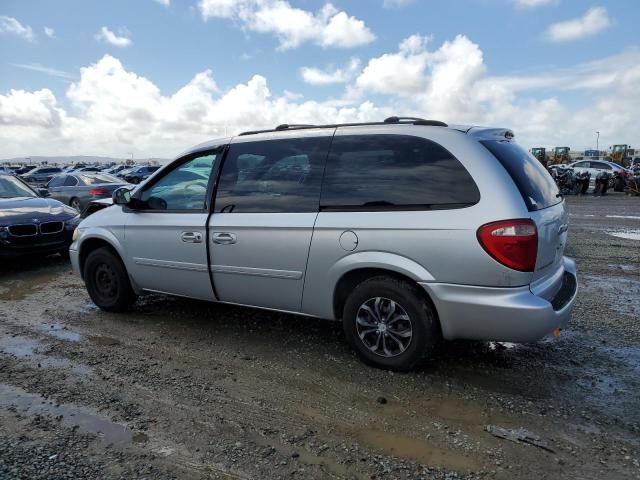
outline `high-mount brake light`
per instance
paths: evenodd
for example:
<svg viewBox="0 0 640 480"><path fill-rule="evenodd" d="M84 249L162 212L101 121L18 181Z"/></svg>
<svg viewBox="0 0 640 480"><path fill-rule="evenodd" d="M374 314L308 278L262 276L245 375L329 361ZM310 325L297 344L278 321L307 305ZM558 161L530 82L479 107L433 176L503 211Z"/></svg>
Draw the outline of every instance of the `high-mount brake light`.
<svg viewBox="0 0 640 480"><path fill-rule="evenodd" d="M536 264L538 245L538 236L536 224L530 219L514 219L488 223L479 228L477 234L478 241L488 254L500 263L515 270L526 272L533 272Z"/></svg>

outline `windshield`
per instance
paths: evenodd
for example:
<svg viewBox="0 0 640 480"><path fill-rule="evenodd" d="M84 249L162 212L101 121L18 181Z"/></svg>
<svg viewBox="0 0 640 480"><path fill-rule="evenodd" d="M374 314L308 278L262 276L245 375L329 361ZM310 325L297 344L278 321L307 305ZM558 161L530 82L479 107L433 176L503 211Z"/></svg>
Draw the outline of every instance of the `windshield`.
<svg viewBox="0 0 640 480"><path fill-rule="evenodd" d="M109 183L123 183L120 179L107 174L93 174L91 175L80 175L82 182L87 185L91 185Z"/></svg>
<svg viewBox="0 0 640 480"><path fill-rule="evenodd" d="M34 191L13 176L6 176L2 175L0 178L0 198L32 197L37 197Z"/></svg>

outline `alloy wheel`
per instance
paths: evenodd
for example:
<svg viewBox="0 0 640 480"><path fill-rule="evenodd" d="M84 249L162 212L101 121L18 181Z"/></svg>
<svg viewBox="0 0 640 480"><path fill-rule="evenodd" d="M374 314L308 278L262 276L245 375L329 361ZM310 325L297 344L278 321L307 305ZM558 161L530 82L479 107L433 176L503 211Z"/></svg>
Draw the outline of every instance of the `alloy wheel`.
<svg viewBox="0 0 640 480"><path fill-rule="evenodd" d="M397 356L406 351L410 344L413 336L412 322L405 309L398 303L390 299L382 297L374 297L366 301L359 307L356 317L356 328L358 336L364 345L372 352L377 355L389 358Z"/></svg>

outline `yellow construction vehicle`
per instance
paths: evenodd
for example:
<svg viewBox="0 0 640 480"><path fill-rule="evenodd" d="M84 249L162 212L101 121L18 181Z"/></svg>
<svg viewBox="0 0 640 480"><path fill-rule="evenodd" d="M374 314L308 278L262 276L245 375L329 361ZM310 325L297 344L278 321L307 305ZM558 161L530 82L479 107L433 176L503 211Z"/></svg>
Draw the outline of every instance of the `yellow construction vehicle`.
<svg viewBox="0 0 640 480"><path fill-rule="evenodd" d="M609 148L609 153L607 156L607 160L622 166L627 168L630 164L631 159L635 153L634 149L630 149L630 145L624 144L613 145L613 146Z"/></svg>
<svg viewBox="0 0 640 480"><path fill-rule="evenodd" d="M570 158L569 154L570 150L570 147L555 147L553 154L549 163L552 165L562 164L566 164L570 162Z"/></svg>
<svg viewBox="0 0 640 480"><path fill-rule="evenodd" d="M531 153L542 165L546 167L548 162L547 159L546 152L546 148L542 147L535 147L531 149Z"/></svg>

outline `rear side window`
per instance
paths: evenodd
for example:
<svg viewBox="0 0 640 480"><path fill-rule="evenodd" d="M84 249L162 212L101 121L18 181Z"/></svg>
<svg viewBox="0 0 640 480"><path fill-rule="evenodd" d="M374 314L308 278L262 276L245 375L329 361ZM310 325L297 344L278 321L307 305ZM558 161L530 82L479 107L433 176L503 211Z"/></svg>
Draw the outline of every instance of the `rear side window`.
<svg viewBox="0 0 640 480"><path fill-rule="evenodd" d="M319 203L321 179L331 139L328 137L285 139L240 143L231 145L223 166L215 203L215 211L223 213L245 213L249 212L272 213L317 212Z"/></svg>
<svg viewBox="0 0 640 480"><path fill-rule="evenodd" d="M325 210L362 211L440 209L469 207L479 201L480 193L472 177L455 157L441 146L424 138L405 135L351 135L334 137L322 187L321 208Z"/></svg>
<svg viewBox="0 0 640 480"><path fill-rule="evenodd" d="M78 184L78 180L73 176L70 175L65 177L64 186L75 186Z"/></svg>
<svg viewBox="0 0 640 480"><path fill-rule="evenodd" d="M525 202L529 211L537 211L557 204L562 201L558 188L551 176L540 162L517 144L507 141L486 140L481 142L497 159L507 171L515 183Z"/></svg>

